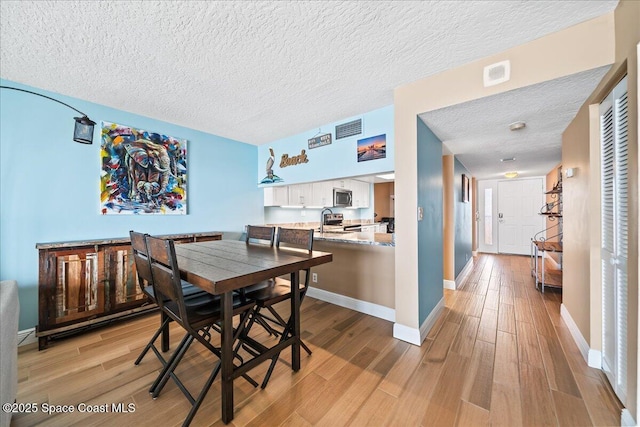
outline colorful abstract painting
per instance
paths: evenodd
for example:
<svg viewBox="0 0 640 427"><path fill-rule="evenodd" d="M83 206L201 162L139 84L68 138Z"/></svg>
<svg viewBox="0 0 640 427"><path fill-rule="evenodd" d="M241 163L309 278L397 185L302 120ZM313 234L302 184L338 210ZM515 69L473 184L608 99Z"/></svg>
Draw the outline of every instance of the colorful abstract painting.
<svg viewBox="0 0 640 427"><path fill-rule="evenodd" d="M101 211L102 215L113 214L138 214L183 215L187 213L187 141L169 136L108 122L102 122L101 143Z"/></svg>
<svg viewBox="0 0 640 427"><path fill-rule="evenodd" d="M362 139L357 141L357 158L358 162L386 158L386 134L384 134Z"/></svg>

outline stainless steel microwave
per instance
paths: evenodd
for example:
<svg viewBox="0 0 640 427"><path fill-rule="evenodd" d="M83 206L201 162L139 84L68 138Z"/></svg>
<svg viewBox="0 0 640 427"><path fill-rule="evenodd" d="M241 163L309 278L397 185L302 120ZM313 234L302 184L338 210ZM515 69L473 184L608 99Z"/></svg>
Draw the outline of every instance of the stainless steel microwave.
<svg viewBox="0 0 640 427"><path fill-rule="evenodd" d="M352 207L352 191L350 190L342 189L338 188L334 188L333 193L333 207Z"/></svg>

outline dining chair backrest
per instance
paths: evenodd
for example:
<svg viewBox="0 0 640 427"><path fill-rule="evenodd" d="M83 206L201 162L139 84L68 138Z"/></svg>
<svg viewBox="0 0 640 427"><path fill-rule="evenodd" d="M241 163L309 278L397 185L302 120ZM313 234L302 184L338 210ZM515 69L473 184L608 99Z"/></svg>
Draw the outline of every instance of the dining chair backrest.
<svg viewBox="0 0 640 427"><path fill-rule="evenodd" d="M313 239L314 229L293 229L280 227L278 230L276 246L279 248L292 248L300 250L305 250L309 252L313 251ZM310 269L305 269L304 287L307 288L309 284L310 274Z"/></svg>
<svg viewBox="0 0 640 427"><path fill-rule="evenodd" d="M129 233L130 237L133 256L138 278L138 283L143 291L145 286L153 286L150 263L149 261L145 234L131 230Z"/></svg>
<svg viewBox="0 0 640 427"><path fill-rule="evenodd" d="M277 241L276 245L278 248L283 247L290 247L304 249L308 251L312 251L313 245L313 229L296 229L279 227L278 232Z"/></svg>
<svg viewBox="0 0 640 427"><path fill-rule="evenodd" d="M275 236L275 227L263 226L257 226L247 225L246 238L246 243L254 243L267 244L273 247Z"/></svg>
<svg viewBox="0 0 640 427"><path fill-rule="evenodd" d="M175 320L179 321L183 326L188 323L184 301L184 297L181 283L180 274L175 253L174 240L158 238L147 235L146 238L147 246L154 286L156 293L160 294L164 298L157 298L159 305L163 305L170 301L176 303L178 307L178 312L172 311L177 317Z"/></svg>

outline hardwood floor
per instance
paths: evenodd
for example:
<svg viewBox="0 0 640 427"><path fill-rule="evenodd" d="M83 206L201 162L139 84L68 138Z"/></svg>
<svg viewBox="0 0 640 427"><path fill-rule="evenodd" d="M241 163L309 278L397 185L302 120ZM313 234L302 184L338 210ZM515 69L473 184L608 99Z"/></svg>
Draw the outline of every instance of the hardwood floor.
<svg viewBox="0 0 640 427"><path fill-rule="evenodd" d="M278 363L267 389L254 388L241 378L235 381L235 426L440 426L515 425L606 426L620 425L621 407L602 372L587 366L560 316L561 294L547 291L544 295L537 291L530 275L527 257L481 255L460 291L445 291L446 308L420 348L392 338L392 323L307 297L303 304L302 327L304 341L313 349L312 357L302 353L302 369L295 375L285 363ZM189 410L189 404L171 380L157 400L152 400L147 391L161 365L151 353L137 367L132 363L159 323L157 315L151 315L54 342L49 349L40 352L33 346L19 350L19 401L75 406L75 413L14 415L12 426L97 426L136 425L179 426ZM195 343L177 370L191 390L198 392L215 359ZM220 425L219 382L215 382L193 422L194 426ZM89 405L133 404L135 413L80 413L77 409L80 402ZM267 367L265 363L249 373L260 382ZM180 328L171 326L172 349L181 337ZM271 339L264 333L255 337L264 341ZM282 358L290 359L289 351Z"/></svg>

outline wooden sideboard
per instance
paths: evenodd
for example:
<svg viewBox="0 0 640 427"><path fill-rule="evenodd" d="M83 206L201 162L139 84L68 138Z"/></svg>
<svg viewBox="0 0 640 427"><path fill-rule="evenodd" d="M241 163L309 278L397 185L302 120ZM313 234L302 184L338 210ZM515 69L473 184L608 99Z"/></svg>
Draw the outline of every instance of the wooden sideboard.
<svg viewBox="0 0 640 427"><path fill-rule="evenodd" d="M51 338L77 332L83 328L102 325L113 320L151 310L156 308L141 291L137 279L129 238L123 238L36 244L39 254L39 323L36 329L40 350L46 348ZM177 243L184 243L200 241L220 240L223 234L219 232L204 232L200 233L176 234L161 236L172 239Z"/></svg>

